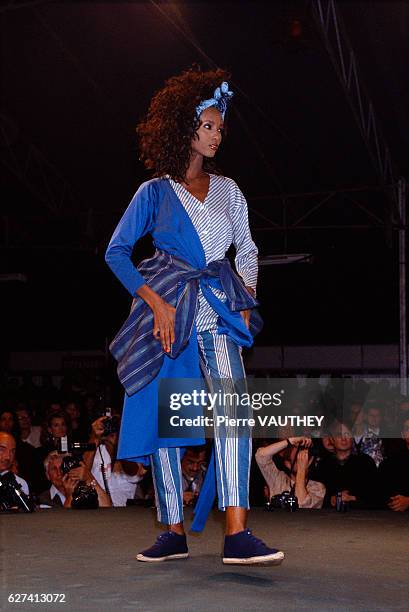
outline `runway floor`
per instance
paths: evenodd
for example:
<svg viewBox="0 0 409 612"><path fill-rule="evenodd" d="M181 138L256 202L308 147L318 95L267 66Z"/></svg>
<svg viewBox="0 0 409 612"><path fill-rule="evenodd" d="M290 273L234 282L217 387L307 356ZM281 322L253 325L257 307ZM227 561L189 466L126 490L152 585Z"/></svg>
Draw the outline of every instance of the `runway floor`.
<svg viewBox="0 0 409 612"><path fill-rule="evenodd" d="M328 511L299 511L293 514L280 510L269 513L257 508L250 512L249 527L269 544L285 551L286 559L280 567L247 567L223 566L220 559L222 540L222 514L214 511L203 534L189 536L190 559L150 565L136 561L134 556L143 548L151 544L159 533L153 510L132 507L82 511L56 509L40 511L34 514L1 515L2 581L1 610L62 610L80 612L84 610L101 611L140 610L144 612L161 610L196 611L286 610L377 611L409 609L409 515L384 512L351 512L344 514ZM65 593L66 603L8 603L8 595L17 593ZM189 510L186 525L190 524Z"/></svg>

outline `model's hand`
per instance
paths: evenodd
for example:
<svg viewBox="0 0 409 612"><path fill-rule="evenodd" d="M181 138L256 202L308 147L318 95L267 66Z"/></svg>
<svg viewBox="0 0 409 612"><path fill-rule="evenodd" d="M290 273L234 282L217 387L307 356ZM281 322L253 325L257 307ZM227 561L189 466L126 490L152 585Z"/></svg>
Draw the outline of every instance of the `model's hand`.
<svg viewBox="0 0 409 612"><path fill-rule="evenodd" d="M312 439L308 437L302 436L298 436L300 437L292 437L288 438L289 442L294 446L302 446L306 448L309 448L312 444Z"/></svg>
<svg viewBox="0 0 409 612"><path fill-rule="evenodd" d="M394 511L404 511L408 509L409 507L409 497L401 495L397 495L391 497L388 504L389 508Z"/></svg>
<svg viewBox="0 0 409 612"><path fill-rule="evenodd" d="M152 308L154 316L153 334L156 339L161 342L164 352L170 352L172 343L175 341L174 328L176 309L165 301L161 299Z"/></svg>
<svg viewBox="0 0 409 612"><path fill-rule="evenodd" d="M135 293L144 300L148 304L152 311L154 316L153 336L162 343L162 348L164 352L170 352L172 343L174 342L174 326L176 309L164 300L153 290L152 290L147 284L143 284Z"/></svg>

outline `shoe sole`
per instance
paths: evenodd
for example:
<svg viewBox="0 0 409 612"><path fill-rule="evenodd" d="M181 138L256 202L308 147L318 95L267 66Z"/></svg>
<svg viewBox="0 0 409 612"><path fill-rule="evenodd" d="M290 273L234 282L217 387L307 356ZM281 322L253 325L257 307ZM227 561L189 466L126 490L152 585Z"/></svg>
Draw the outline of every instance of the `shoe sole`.
<svg viewBox="0 0 409 612"><path fill-rule="evenodd" d="M168 560L181 559L187 558L189 557L189 553L183 553L165 556L163 557L150 557L146 556L141 553L140 553L135 557L138 561L155 563L156 562L163 562Z"/></svg>
<svg viewBox="0 0 409 612"><path fill-rule="evenodd" d="M284 559L285 556L283 552L280 552L269 555L252 557L248 558L228 558L224 557L222 560L223 564L246 565L252 565L269 566L280 565Z"/></svg>

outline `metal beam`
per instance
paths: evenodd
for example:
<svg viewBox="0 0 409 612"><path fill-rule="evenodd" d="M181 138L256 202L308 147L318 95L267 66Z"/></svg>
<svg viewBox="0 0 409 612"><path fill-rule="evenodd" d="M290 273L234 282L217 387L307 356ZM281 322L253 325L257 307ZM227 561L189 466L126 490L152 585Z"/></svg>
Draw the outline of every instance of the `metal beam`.
<svg viewBox="0 0 409 612"><path fill-rule="evenodd" d="M382 133L380 125L376 117L374 106L364 85L359 70L357 60L335 0L311 0L312 12L322 34L325 46L341 83L354 116L356 120L370 157L377 171L382 184L396 184L397 174L392 161L390 150ZM397 191L393 191L395 205L397 205Z"/></svg>

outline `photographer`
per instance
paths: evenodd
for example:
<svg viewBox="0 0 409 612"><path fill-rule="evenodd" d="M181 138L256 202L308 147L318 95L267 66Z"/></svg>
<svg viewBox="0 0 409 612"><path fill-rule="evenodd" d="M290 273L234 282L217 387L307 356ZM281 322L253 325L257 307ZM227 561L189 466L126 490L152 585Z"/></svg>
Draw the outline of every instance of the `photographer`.
<svg viewBox="0 0 409 612"><path fill-rule="evenodd" d="M201 489L205 476L207 467L206 454L206 447L202 446L196 447L188 447L181 462L182 474L183 504L187 506L194 506Z"/></svg>
<svg viewBox="0 0 409 612"><path fill-rule="evenodd" d="M119 418L102 416L92 423L92 432L89 441L97 446L96 451L91 451L84 453L84 461L92 475L106 494L112 501L112 506L126 506L127 499L133 499L134 497L137 483L141 480L145 471L141 464L130 461L117 460L116 455L118 442Z"/></svg>
<svg viewBox="0 0 409 612"><path fill-rule="evenodd" d="M66 492L63 480L63 474L61 470L61 466L64 455L56 451L51 451L44 461L44 466L47 479L50 483L50 487L42 492L38 497L38 503L41 505L56 507L60 507L64 506L66 499Z"/></svg>
<svg viewBox="0 0 409 612"><path fill-rule="evenodd" d="M307 437L291 437L258 449L256 453L256 460L269 489L269 499L286 491L290 491L293 487L300 508L313 508L318 509L322 507L325 494L324 484L308 479L308 469L314 459L310 451L313 441ZM272 458L279 453L283 453L280 470Z"/></svg>
<svg viewBox="0 0 409 612"><path fill-rule="evenodd" d="M64 503L64 508L69 508L73 507L72 502L78 483L84 483L87 487L91 486L96 490L98 497L98 507L112 507L111 499L103 487L99 484L83 461L81 461L80 466L72 469L66 474L64 475L62 480L66 493L66 499Z"/></svg>

